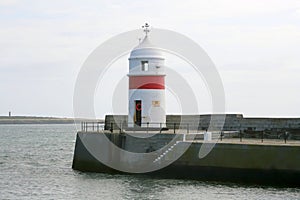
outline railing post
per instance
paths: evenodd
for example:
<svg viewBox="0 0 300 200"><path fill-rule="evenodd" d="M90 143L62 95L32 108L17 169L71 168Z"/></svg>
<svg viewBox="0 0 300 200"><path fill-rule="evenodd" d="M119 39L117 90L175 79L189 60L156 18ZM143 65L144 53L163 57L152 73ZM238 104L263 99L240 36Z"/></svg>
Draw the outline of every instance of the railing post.
<svg viewBox="0 0 300 200"><path fill-rule="evenodd" d="M175 128L176 124L175 122L173 127L174 129L174 135L175 133Z"/></svg>
<svg viewBox="0 0 300 200"><path fill-rule="evenodd" d="M92 129L94 132L94 122L92 122Z"/></svg>
<svg viewBox="0 0 300 200"><path fill-rule="evenodd" d="M284 135L284 140L286 144L287 140L288 132L286 131Z"/></svg>
<svg viewBox="0 0 300 200"><path fill-rule="evenodd" d="M162 131L162 123L160 123L160 134Z"/></svg>
<svg viewBox="0 0 300 200"><path fill-rule="evenodd" d="M111 123L111 125L110 130L112 134L113 132L113 123Z"/></svg>
<svg viewBox="0 0 300 200"><path fill-rule="evenodd" d="M221 136L220 134L221 137L220 138L222 142L223 136L223 131L221 131Z"/></svg>
<svg viewBox="0 0 300 200"><path fill-rule="evenodd" d="M263 144L264 136L264 131L262 131L261 141Z"/></svg>
<svg viewBox="0 0 300 200"><path fill-rule="evenodd" d="M147 131L146 131L148 135L149 123L148 121L147 124Z"/></svg>
<svg viewBox="0 0 300 200"><path fill-rule="evenodd" d="M97 132L99 132L99 123L101 122L97 122Z"/></svg>
<svg viewBox="0 0 300 200"><path fill-rule="evenodd" d="M189 134L189 123L187 123L187 134Z"/></svg>
<svg viewBox="0 0 300 200"><path fill-rule="evenodd" d="M120 133L119 131L120 135L122 131L122 122L120 122L120 128L119 126L120 129Z"/></svg>
<svg viewBox="0 0 300 200"><path fill-rule="evenodd" d="M242 142L242 131L240 130L239 134L240 138L240 142Z"/></svg>

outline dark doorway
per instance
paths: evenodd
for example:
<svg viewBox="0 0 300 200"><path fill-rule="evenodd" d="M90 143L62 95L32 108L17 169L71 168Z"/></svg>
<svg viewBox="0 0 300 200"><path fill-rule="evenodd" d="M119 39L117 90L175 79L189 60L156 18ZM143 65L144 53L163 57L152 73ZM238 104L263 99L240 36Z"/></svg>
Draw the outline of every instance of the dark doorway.
<svg viewBox="0 0 300 200"><path fill-rule="evenodd" d="M135 100L135 109L134 122L135 126L141 126L142 118L142 104L141 100Z"/></svg>

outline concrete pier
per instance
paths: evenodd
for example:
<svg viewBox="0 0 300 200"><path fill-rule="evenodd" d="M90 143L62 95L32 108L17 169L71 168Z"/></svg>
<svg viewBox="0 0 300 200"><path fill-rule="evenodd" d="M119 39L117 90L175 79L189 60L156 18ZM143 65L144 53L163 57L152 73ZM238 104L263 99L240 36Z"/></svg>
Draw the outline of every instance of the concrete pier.
<svg viewBox="0 0 300 200"><path fill-rule="evenodd" d="M146 173L146 175L173 178L190 178L200 180L227 181L232 182L262 184L290 186L300 186L300 141L289 141L285 144L283 140L266 140L262 142L256 139L243 140L242 143L238 138L234 139L227 139L219 140L210 153L205 157L201 159L198 156L199 150L203 144L202 140L192 141L181 141L174 149L178 148L188 142L192 142L189 148L181 157L171 164L164 168L154 172ZM105 134L115 145L128 151L143 153L160 149L169 142L173 138L175 134L157 134L149 138L136 138L129 134L119 133L111 133L105 132L101 133L89 132L78 132L74 154L73 169L83 171L113 173L123 173L105 165L95 158L89 151L87 146L82 143L81 138L89 139L93 141ZM112 154L107 156L113 156Z"/></svg>

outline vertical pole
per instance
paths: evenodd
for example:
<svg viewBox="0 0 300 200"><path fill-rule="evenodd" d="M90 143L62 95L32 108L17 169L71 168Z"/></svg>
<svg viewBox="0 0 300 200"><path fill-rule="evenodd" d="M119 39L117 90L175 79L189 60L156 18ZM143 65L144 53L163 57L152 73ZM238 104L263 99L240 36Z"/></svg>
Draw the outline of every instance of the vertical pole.
<svg viewBox="0 0 300 200"><path fill-rule="evenodd" d="M120 135L122 131L122 122L120 122L120 128L119 126L120 129L120 133L119 131Z"/></svg>
<svg viewBox="0 0 300 200"><path fill-rule="evenodd" d="M189 123L187 123L187 134L189 134Z"/></svg>
<svg viewBox="0 0 300 200"><path fill-rule="evenodd" d="M149 123L149 122L147 122L147 133L148 135Z"/></svg>
<svg viewBox="0 0 300 200"><path fill-rule="evenodd" d="M287 138L288 132L286 131L284 135L284 139L285 143L287 142Z"/></svg>
<svg viewBox="0 0 300 200"><path fill-rule="evenodd" d="M176 124L175 122L173 127L174 129L174 135L175 133L175 128Z"/></svg>
<svg viewBox="0 0 300 200"><path fill-rule="evenodd" d="M262 131L261 141L263 144L264 136L264 131Z"/></svg>
<svg viewBox="0 0 300 200"><path fill-rule="evenodd" d="M101 122L97 122L97 132L99 132L99 123Z"/></svg>
<svg viewBox="0 0 300 200"><path fill-rule="evenodd" d="M94 122L92 122L92 129L94 132Z"/></svg>
<svg viewBox="0 0 300 200"><path fill-rule="evenodd" d="M160 134L162 131L162 123L160 123Z"/></svg>
<svg viewBox="0 0 300 200"><path fill-rule="evenodd" d="M111 125L110 130L112 134L113 131L113 123L111 123Z"/></svg>
<svg viewBox="0 0 300 200"><path fill-rule="evenodd" d="M242 132L241 129L239 135L240 133L240 142L242 142Z"/></svg>
<svg viewBox="0 0 300 200"><path fill-rule="evenodd" d="M221 137L220 138L222 142L223 135L223 131L221 131L221 136L220 134Z"/></svg>

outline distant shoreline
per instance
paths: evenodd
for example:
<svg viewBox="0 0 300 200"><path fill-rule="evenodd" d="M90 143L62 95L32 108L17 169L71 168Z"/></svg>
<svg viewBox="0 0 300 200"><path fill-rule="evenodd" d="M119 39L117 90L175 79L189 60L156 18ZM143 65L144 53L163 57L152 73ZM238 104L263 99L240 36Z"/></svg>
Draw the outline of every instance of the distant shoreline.
<svg viewBox="0 0 300 200"><path fill-rule="evenodd" d="M70 124L79 123L83 121L92 121L88 119L80 119L66 118L48 117L43 117L25 116L10 116L12 117L6 116L0 116L0 125L9 124ZM102 121L104 120L100 120L98 121ZM91 120L94 121L96 120Z"/></svg>

